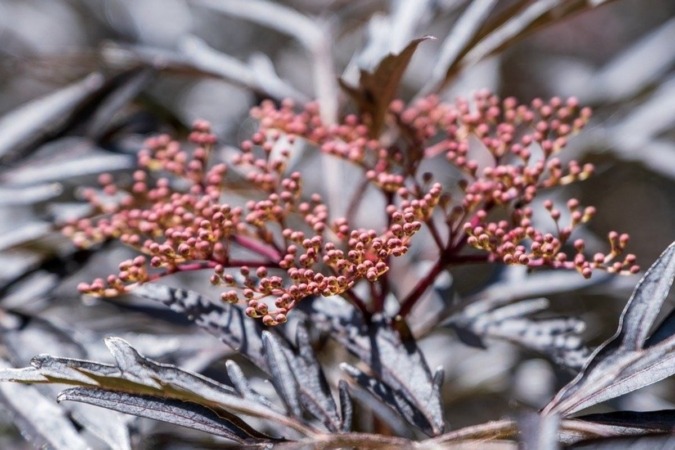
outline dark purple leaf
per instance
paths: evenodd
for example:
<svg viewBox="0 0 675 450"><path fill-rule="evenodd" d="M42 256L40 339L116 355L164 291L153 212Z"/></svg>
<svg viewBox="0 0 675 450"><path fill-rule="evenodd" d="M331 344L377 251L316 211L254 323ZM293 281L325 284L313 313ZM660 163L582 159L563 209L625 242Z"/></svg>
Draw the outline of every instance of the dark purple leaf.
<svg viewBox="0 0 675 450"><path fill-rule="evenodd" d="M470 2L461 16L453 26L451 33L447 36L442 44L436 63L432 71L432 77L423 91L428 92L433 90L438 91L445 84L456 69L457 63L471 45L475 36L484 24L486 19L494 7L497 2L496 0L489 0L478 2Z"/></svg>
<svg viewBox="0 0 675 450"><path fill-rule="evenodd" d="M383 59L372 72L361 70L358 87L350 86L340 79L341 87L347 92L356 104L362 117L367 118L371 136L379 136L390 102L394 99L404 72L408 65L418 45L425 40L433 39L430 35L412 40L399 54L390 54Z"/></svg>
<svg viewBox="0 0 675 450"><path fill-rule="evenodd" d="M292 428L304 434L312 434L314 431L303 424L260 403L241 397L234 389L203 376L183 370L171 365L158 363L143 357L122 339L112 337L106 339L106 344L116 360L117 365L110 365L76 359L60 358L43 355L33 358L31 369L8 369L0 370L0 381L7 381L69 384L78 386L98 388L113 392L157 396L165 398L194 403L213 409L220 415L226 415L230 421L237 421L235 414L243 414L261 418L279 427Z"/></svg>
<svg viewBox="0 0 675 450"><path fill-rule="evenodd" d="M446 321L448 325L457 330L463 342L482 344L484 338L502 339L545 354L558 364L569 369L578 370L582 367L590 352L583 344L580 336L586 325L580 320L572 318L558 318L534 319L527 316L545 310L548 306L547 299L530 299L507 304L501 299L488 296L472 303Z"/></svg>
<svg viewBox="0 0 675 450"><path fill-rule="evenodd" d="M565 448L572 449L601 450L671 450L675 445L675 438L670 434L664 435L644 435L638 436L632 435L608 438L601 438L583 441Z"/></svg>
<svg viewBox="0 0 675 450"><path fill-rule="evenodd" d="M338 341L370 367L374 375L395 394L417 411L410 413L409 417L424 417L425 426L420 427L432 435L441 434L444 426L440 397L431 373L424 358L412 338L402 341L399 333L383 318L374 318L370 323L364 323L359 313L345 301L336 297L330 297L316 303L315 309L311 315L312 322L321 328L328 330L330 337Z"/></svg>
<svg viewBox="0 0 675 450"><path fill-rule="evenodd" d="M28 364L32 356L39 353L46 353L59 352L69 357L84 358L88 355L85 347L75 339L77 333L68 327L37 317L7 311L3 313L0 322L0 333L4 345L11 356L14 363L18 365Z"/></svg>
<svg viewBox="0 0 675 450"><path fill-rule="evenodd" d="M86 441L82 438L63 410L50 399L43 396L35 387L6 383L0 383L0 402L5 410L11 413L14 423L26 438L34 444L35 448L43 447L58 450L84 450L90 448ZM6 365L0 360L0 368Z"/></svg>
<svg viewBox="0 0 675 450"><path fill-rule="evenodd" d="M296 350L286 346L281 347L287 358L294 376L300 389L300 401L303 407L324 424L330 431L337 432L341 423L336 404L327 381L309 340L308 331L303 322L297 324L295 344Z"/></svg>
<svg viewBox="0 0 675 450"><path fill-rule="evenodd" d="M94 177L103 172L112 172L134 168L134 159L131 155L113 154L98 147L89 139L69 136L53 140L42 146L36 154L14 165L11 170L0 174L0 180L12 185L26 186L56 181L75 184L83 179Z"/></svg>
<svg viewBox="0 0 675 450"><path fill-rule="evenodd" d="M675 333L675 310L672 310L664 319L649 337L645 342L644 347L648 348L657 344L674 335Z"/></svg>
<svg viewBox="0 0 675 450"><path fill-rule="evenodd" d="M566 416L582 409L657 382L675 373L675 336L664 337L659 334L659 342L646 347L647 338L667 296L675 274L675 243L672 243L647 272L637 285L622 314L617 333L598 348L580 374L559 392L555 397L543 410L545 414L557 413Z"/></svg>
<svg viewBox="0 0 675 450"><path fill-rule="evenodd" d="M338 384L338 388L340 404L340 411L341 421L340 432L348 432L351 430L353 417L353 406L348 384L344 380L340 380Z"/></svg>
<svg viewBox="0 0 675 450"><path fill-rule="evenodd" d="M219 338L226 344L245 356L260 368L270 374L275 381L280 374L274 372L283 367L282 361L272 369L269 358L263 350L263 328L259 322L246 317L241 309L233 305L221 303L217 304L194 292L182 290L160 285L147 284L135 288L135 293L149 299L162 302L174 311L185 315L197 324ZM291 380L296 383L300 402L304 408L324 423L330 431L338 430L340 422L335 403L322 370L313 353L303 326L299 325L297 337L297 351L281 334L275 333L274 343L270 344L278 347L282 357L288 361L292 375ZM276 387L291 387L284 384ZM288 393L292 399L297 397Z"/></svg>
<svg viewBox="0 0 675 450"><path fill-rule="evenodd" d="M380 401L396 411L410 423L416 426L428 434L432 434L428 420L423 414L404 397L400 393L393 390L389 386L375 378L368 375L362 371L346 363L342 363L340 367L345 372L360 386L374 396Z"/></svg>
<svg viewBox="0 0 675 450"><path fill-rule="evenodd" d="M0 161L7 162L14 159L26 149L35 145L62 127L67 120L69 115L89 97L104 86L104 78L101 74L95 73L83 79L46 96L33 101L6 115L0 119Z"/></svg>
<svg viewBox="0 0 675 450"><path fill-rule="evenodd" d="M384 423L391 429L393 434L401 437L410 438L414 437L414 433L410 424L398 411L395 407L391 407L368 389L354 380L354 384L350 385L349 393L352 398L352 400L370 410L378 419ZM352 369L351 365L347 370Z"/></svg>
<svg viewBox="0 0 675 450"><path fill-rule="evenodd" d="M269 408L276 411L276 408L270 400L254 390L250 385L243 372L239 366L232 359L225 362L226 366L228 377L234 388L242 398L265 405Z"/></svg>
<svg viewBox="0 0 675 450"><path fill-rule="evenodd" d="M303 103L309 101L308 97L294 88L279 77L275 71L271 61L263 55L256 55L247 63L242 62L231 56L223 53L211 47L201 39L195 36L188 36L180 43L180 49L188 63L194 64L195 68L211 73L226 80L248 88L270 98L281 100L285 98L290 98Z"/></svg>
<svg viewBox="0 0 675 450"><path fill-rule="evenodd" d="M261 369L267 369L266 361L263 356L262 327L259 321L252 320L246 316L240 308L229 304L221 303L215 303L195 292L173 288L157 284L144 284L134 289L134 294L162 303L176 312L183 314L200 327L219 338L226 344L249 359Z"/></svg>
<svg viewBox="0 0 675 450"><path fill-rule="evenodd" d="M619 411L606 413L592 414L577 417L574 419L593 422L602 424L632 428L640 428L662 432L671 431L675 431L675 410L661 410L657 411Z"/></svg>
<svg viewBox="0 0 675 450"><path fill-rule="evenodd" d="M71 357L80 358L88 357L88 353L85 335L60 324L35 317L5 312L2 329L2 339L16 364L26 365L32 355L41 352L57 352ZM64 413L70 414L74 420L91 433L101 439L116 450L127 450L131 448L128 427L123 419L111 411L99 411L95 414L91 414L90 407L82 404L69 404L61 407ZM8 326L8 319L13 319L14 326ZM59 391L53 386L54 395Z"/></svg>
<svg viewBox="0 0 675 450"><path fill-rule="evenodd" d="M103 99L100 104L96 105L96 109L88 120L89 122L85 134L94 141L98 141L108 130L114 117L120 110L134 99L155 77L155 71L149 68L141 68L143 69L129 71L121 74L115 79L109 88L110 94Z"/></svg>
<svg viewBox="0 0 675 450"><path fill-rule="evenodd" d="M286 357L281 344L275 336L268 331L263 331L262 336L264 355L267 362L267 366L272 376L271 381L290 412L294 417L299 418L302 416L299 399L298 384L294 376L290 366L290 362Z"/></svg>
<svg viewBox="0 0 675 450"><path fill-rule="evenodd" d="M241 443L267 441L272 439L253 430L244 424L241 420L232 421L211 409L194 403L152 396L107 391L102 389L77 387L65 390L57 397L58 401L72 401L81 402L125 413L170 423L224 437Z"/></svg>

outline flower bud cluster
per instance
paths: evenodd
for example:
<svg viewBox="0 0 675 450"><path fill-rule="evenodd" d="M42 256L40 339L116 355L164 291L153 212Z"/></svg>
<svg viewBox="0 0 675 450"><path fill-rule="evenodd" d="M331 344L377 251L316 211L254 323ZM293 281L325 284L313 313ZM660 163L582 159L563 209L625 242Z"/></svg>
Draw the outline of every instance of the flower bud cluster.
<svg viewBox="0 0 675 450"><path fill-rule="evenodd" d="M248 316L259 317L267 326L285 322L287 313L304 298L314 295L334 295L343 293L361 280L375 281L389 270L389 258L406 254L412 236L423 226L419 220L426 210L414 201L388 210L390 226L382 231L352 227L345 218L329 222L328 207L317 193L305 197L302 187L302 176L299 172L285 173L287 151L282 151L279 157L272 158L271 151L281 137L280 133L257 134L242 143L241 152L233 157L229 168L224 164L208 165L215 141L207 123L198 122L189 136L196 148L186 151L179 142L164 135L149 139L138 155L139 170L135 171L129 186L117 185L109 174L101 175L101 192L89 190L86 197L99 214L70 222L62 231L83 248L108 239L118 240L143 254L120 264L118 273L78 285L82 293L97 296L115 296L128 291L130 287L181 271L212 269L211 284L225 287L221 299L233 303L244 302ZM224 202L227 170L240 170L260 198L248 200L244 205L236 206ZM255 255L251 260L235 259L234 248ZM427 196L437 197L442 189L437 184ZM119 197L117 203L110 207L113 196Z"/></svg>
<svg viewBox="0 0 675 450"><path fill-rule="evenodd" d="M593 165L572 160L565 163L557 156L567 145L570 138L586 126L591 116L590 108L580 107L576 98L562 99L555 97L547 101L535 99L528 105L519 104L514 98L501 99L487 91L478 91L471 100L459 99L453 103L441 102L437 96L428 96L408 106L398 99L390 105L390 129L378 139L369 137L368 128L355 116L347 116L341 124L325 125L321 122L316 105L309 104L298 114L291 103L284 103L278 108L270 101L253 110L253 115L260 120L262 131L276 130L314 143L326 154L338 156L363 168L367 180L384 192L396 192L402 199L415 181L415 169L423 159L443 158L465 175L460 184L464 195L445 213L450 235L458 236L451 247L442 250L458 253L464 243L487 252L489 260L535 267L545 266L577 270L587 278L594 269L623 273L639 271L631 254L620 262L615 261L625 248L611 241L611 249L602 259L598 256L588 260L569 240L575 228L587 222L595 212L594 207L581 208L576 198L567 203L572 222L563 227L558 223L561 215L549 200L544 203L557 227L557 234L540 231L532 220L530 204L547 189L587 179L594 171ZM487 221L499 209L504 210L509 219L493 222ZM390 134L398 136L399 140L392 143ZM430 213L421 222L429 224Z"/></svg>
<svg viewBox="0 0 675 450"><path fill-rule="evenodd" d="M482 250L482 261L577 270L587 278L595 268L617 273L636 273L635 255L622 256L629 237L612 231L608 253L585 256L583 240L571 241L573 230L595 215L594 207L582 207L576 199L569 200L563 215L549 199L541 203L556 226L556 233L542 231L533 221L535 201L547 189L588 178L594 167L574 161L563 164L557 155L566 147L569 138L587 124L591 113L574 99L533 100L528 106L481 91L470 101L460 99L450 105L431 95L407 106L401 101L392 102L384 132L375 138L357 115L348 115L338 124L324 125L314 102L299 109L291 102L264 102L250 112L259 122L259 128L226 163L213 162L216 140L207 122L198 120L189 136L190 149L166 135L150 138L138 155L138 168L129 182L117 184L107 173L99 178L100 188L83 191L96 214L70 222L62 231L83 248L105 240L118 240L143 254L120 264L118 273L80 285L81 293L110 297L127 291L131 287L175 272L212 269L211 283L222 288L222 301L243 304L247 314L271 325L285 322L288 312L307 296L344 294L365 308L353 289L358 282L378 283L388 274L392 258L407 254L413 236L425 226L439 250L437 265L403 303L406 312L448 263L477 259L465 247ZM290 147L298 138L310 143L325 154L355 163L365 182L382 192L387 204L379 214L387 226L379 230L361 227L351 217L330 219L329 207L319 195L303 191L303 173L287 171ZM457 190L434 181L433 175L417 171L425 160L452 165L461 172L461 198L453 199L450 193ZM245 179L246 201L236 204L230 195L231 181ZM386 295L390 279L377 291Z"/></svg>

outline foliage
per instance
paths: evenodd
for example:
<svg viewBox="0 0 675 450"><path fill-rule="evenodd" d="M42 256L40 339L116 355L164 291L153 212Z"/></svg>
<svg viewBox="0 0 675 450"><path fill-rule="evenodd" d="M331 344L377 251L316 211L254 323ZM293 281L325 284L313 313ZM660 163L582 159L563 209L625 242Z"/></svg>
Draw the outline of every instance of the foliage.
<svg viewBox="0 0 675 450"><path fill-rule="evenodd" d="M220 2L193 0L190 7L249 21L296 39L309 57L313 94L308 95L260 59L244 63L214 49L195 36L184 36L179 53L144 47L106 47L100 52L107 74L96 73L7 115L0 124L0 160L15 167L0 175L9 188L6 203L21 202L49 212L44 218L3 237L0 247L34 252L33 260L20 253L24 266L0 286L0 397L15 424L34 445L60 449L97 447L132 449L147 441L157 448L172 448L172 441L199 448L453 448L459 445L540 448L583 445L586 440L673 433L674 408L630 412L615 400L675 374L673 312L666 301L675 275L675 243L671 244L641 277L624 309L615 335L598 346L583 338L586 320L557 312L552 296L571 296L594 285L606 290L640 272L635 254L626 253L628 234L609 230L604 246L588 229L589 220L604 213L576 197L597 169L577 148L593 118L576 97L520 100L483 89L449 100L447 92L460 75L519 41L525 34L592 7L588 2L470 2L458 14L453 28L443 40L434 68L412 96L404 91L406 70L433 37L424 35L438 4L393 2L386 20L372 15L366 45L357 50L342 77L336 77L331 26L284 5L260 0ZM188 121L174 116L159 127L172 133L130 133L121 113L150 89L152 80L169 74L223 78L259 96L234 147L207 120ZM544 357L564 385L504 417L487 410L483 418L459 427L450 421L453 395L481 401L481 381L460 381L460 370L475 379L468 354L496 358L494 351L520 355L507 371ZM472 294L446 282L468 270L486 274ZM34 304L30 288L50 292L58 286L67 291L59 305L53 296ZM579 414L603 402L614 411Z"/></svg>

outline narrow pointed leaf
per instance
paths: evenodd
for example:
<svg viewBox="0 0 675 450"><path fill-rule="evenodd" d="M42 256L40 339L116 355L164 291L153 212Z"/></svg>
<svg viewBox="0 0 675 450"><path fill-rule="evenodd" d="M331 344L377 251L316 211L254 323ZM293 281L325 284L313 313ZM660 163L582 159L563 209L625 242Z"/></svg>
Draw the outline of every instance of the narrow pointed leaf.
<svg viewBox="0 0 675 450"><path fill-rule="evenodd" d="M112 392L154 396L199 404L212 409L222 416L227 416L228 420L237 422L238 427L247 427L245 423L238 423L236 415L243 414L261 418L275 424L292 428L304 434L310 434L314 431L303 424L260 403L241 397L233 388L221 384L201 375L182 370L169 364L161 364L143 357L124 341L118 338L107 338L106 343L121 366L102 364L90 361L65 358L56 358L46 355L35 357L32 362L35 369L45 380L40 380L35 374L27 371L11 371L7 369L0 372L0 380L4 379L22 382L33 381L48 383L60 383L93 388L98 388Z"/></svg>
<svg viewBox="0 0 675 450"><path fill-rule="evenodd" d="M58 407L52 400L45 397L33 386L24 386L16 384L2 383L0 387L0 404L6 410L12 413L14 422L26 438L34 444L35 448L48 448L56 450L85 450L91 447L87 443L79 434L63 409ZM4 372L9 369L3 367L0 371Z"/></svg>
<svg viewBox="0 0 675 450"><path fill-rule="evenodd" d="M263 351L263 328L259 322L246 317L242 310L233 305L221 303L217 304L194 292L153 284L146 284L135 288L134 293L149 299L162 302L173 310L187 316L197 324L246 357L263 370L273 375L268 359ZM320 366L311 352L311 348L300 333L298 341L299 351L294 350L290 343L279 334L275 333L275 342L290 364L292 374L297 383L300 402L308 411L324 423L329 430L337 429L339 421L335 404Z"/></svg>
<svg viewBox="0 0 675 450"><path fill-rule="evenodd" d="M450 318L446 323L459 331L460 336L468 337L480 343L486 338L502 339L545 354L558 364L569 369L580 370L591 351L582 344L581 335L585 328L584 322L574 318L532 319L528 315L545 310L548 306L547 299L529 299L507 304L501 299L486 297L471 304Z"/></svg>
<svg viewBox="0 0 675 450"><path fill-rule="evenodd" d="M290 412L294 417L298 418L302 416L299 400L298 385L296 380L290 367L289 361L286 357L276 337L268 331L263 331L262 338L263 341L264 355L267 361L267 366L272 374L272 382Z"/></svg>
<svg viewBox="0 0 675 450"><path fill-rule="evenodd" d="M492 10L497 2L496 0L484 0L486 1L470 2L460 18L455 23L451 32L445 39L441 46L441 49L437 60L432 72L432 78L427 85L426 91L430 91L434 87L436 91L453 72L457 63L461 57L466 51L473 39L485 22L485 20Z"/></svg>
<svg viewBox="0 0 675 450"><path fill-rule="evenodd" d="M345 301L337 297L322 299L320 308L312 312L311 320L319 327L329 330L330 336L367 364L377 378L416 410L408 415L416 418L418 413L424 418L427 424L423 429L430 434L436 435L442 433L444 424L440 397L434 385L433 377L422 354L414 341L410 338L403 342L398 332L393 329L384 318L373 318L367 325L363 322L359 313Z"/></svg>
<svg viewBox="0 0 675 450"><path fill-rule="evenodd" d="M33 101L7 114L0 119L0 161L7 162L15 158L24 150L36 144L50 134L55 132L66 121L68 116L84 101L104 85L104 79L101 74L95 73L85 78L46 96Z"/></svg>
<svg viewBox="0 0 675 450"><path fill-rule="evenodd" d="M675 243L672 243L647 272L636 288L622 314L617 333L596 350L580 374L559 392L543 410L545 414L558 413L562 415L568 415L606 400L616 397L657 382L675 373L675 336L666 337L659 334L658 343L646 346L648 334L667 295L675 275Z"/></svg>
<svg viewBox="0 0 675 450"><path fill-rule="evenodd" d="M618 411L606 413L592 414L584 415L574 419L609 425L626 427L631 428L640 428L662 432L671 431L675 431L675 410L671 409L670 410L648 411Z"/></svg>
<svg viewBox="0 0 675 450"><path fill-rule="evenodd" d="M341 423L333 396L322 369L316 357L309 341L308 331L303 323L299 323L296 332L296 343L297 353L287 346L282 346L298 385L302 387L299 391L301 405L315 417L320 420L330 431L337 432Z"/></svg>
<svg viewBox="0 0 675 450"><path fill-rule="evenodd" d="M226 366L228 377L235 389L242 398L264 405L270 409L277 411L277 408L270 400L254 390L250 385L239 365L231 360L226 361Z"/></svg>
<svg viewBox="0 0 675 450"><path fill-rule="evenodd" d="M342 363L340 366L342 370L350 376L357 384L370 393L383 403L396 411L410 423L427 433L432 434L428 420L422 415L418 409L414 406L404 397L379 380L346 363Z"/></svg>
<svg viewBox="0 0 675 450"><path fill-rule="evenodd" d="M425 40L434 39L430 36L425 36L411 41L400 53L387 55L372 72L361 70L359 85L355 87L350 86L340 79L341 86L353 99L362 115L368 118L371 136L378 136L384 123L385 116L390 103L394 99L404 72L408 65L418 45Z"/></svg>
<svg viewBox="0 0 675 450"><path fill-rule="evenodd" d="M675 275L675 243L670 245L659 258L656 263L652 265L636 287L634 292L625 308L619 323L619 332L616 338L622 341L623 348L641 349L650 331L673 282Z"/></svg>
<svg viewBox="0 0 675 450"><path fill-rule="evenodd" d="M353 406L348 384L343 380L339 380L338 387L340 406L341 425L339 430L342 432L351 432L353 416Z"/></svg>
<svg viewBox="0 0 675 450"><path fill-rule="evenodd" d="M85 403L125 413L162 421L198 430L237 441L237 442L256 441L262 439L260 434L253 435L210 409L194 403L151 396L106 391L101 389L76 387L65 390L58 397L58 401L73 401Z"/></svg>
<svg viewBox="0 0 675 450"><path fill-rule="evenodd" d="M163 303L174 311L185 315L199 326L221 339L226 344L250 360L259 367L266 369L266 363L263 353L262 333L263 329L259 322L246 317L242 310L233 305L222 303L217 304L195 292L173 288L157 284L145 284L135 288L134 293L143 297Z"/></svg>

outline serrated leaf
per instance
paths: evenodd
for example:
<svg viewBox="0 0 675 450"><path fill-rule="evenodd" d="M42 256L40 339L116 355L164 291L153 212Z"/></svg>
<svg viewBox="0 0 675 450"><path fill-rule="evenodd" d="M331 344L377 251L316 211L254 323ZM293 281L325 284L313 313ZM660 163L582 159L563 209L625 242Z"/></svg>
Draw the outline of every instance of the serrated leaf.
<svg viewBox="0 0 675 450"><path fill-rule="evenodd" d="M231 360L226 361L226 366L228 377L233 386L240 396L251 401L262 404L271 409L276 411L276 408L270 400L254 390L250 385L239 365Z"/></svg>
<svg viewBox="0 0 675 450"><path fill-rule="evenodd" d="M426 36L412 40L399 54L390 54L383 59L372 72L361 70L358 86L350 86L344 81L340 79L340 85L354 101L359 110L361 116L367 119L371 137L377 137L381 131L390 102L394 99L404 72L408 65L419 43L434 37Z"/></svg>
<svg viewBox="0 0 675 450"><path fill-rule="evenodd" d="M36 448L44 446L56 450L85 450L90 448L86 441L82 438L62 409L55 405L53 401L43 396L35 387L3 383L0 386L0 402L13 416L13 421L25 437L34 444ZM3 367L0 371L1 374L10 369L0 362ZM0 379L6 379L3 375Z"/></svg>
<svg viewBox="0 0 675 450"><path fill-rule="evenodd" d="M665 338L660 335L660 341L646 348L647 337L667 296L675 274L675 243L672 243L647 272L637 285L622 314L616 334L596 349L589 361L578 376L562 389L543 410L544 414L558 413L564 416L659 381L675 373L675 335Z"/></svg>
<svg viewBox="0 0 675 450"><path fill-rule="evenodd" d="M146 298L161 302L175 311L186 315L197 324L246 357L263 370L275 376L263 351L262 335L264 330L260 323L245 316L242 310L233 305L221 303L216 304L195 292L182 290L160 285L146 284L135 288L134 293ZM298 330L297 351L291 347L290 343L277 334L275 341L289 362L294 379L296 380L300 403L313 415L324 423L328 429L333 431L339 428L339 419L337 415L337 408L331 394L323 372L301 330Z"/></svg>
<svg viewBox="0 0 675 450"><path fill-rule="evenodd" d="M423 356L411 338L403 342L398 332L382 317L375 317L367 324L363 322L359 313L345 301L337 297L324 298L316 305L310 319L318 326L329 330L330 337L338 341L370 367L374 375L394 392L412 406L416 411L410 413L409 418L424 417L425 424L420 428L432 435L441 434L444 426L441 402L431 373ZM418 421L415 425L420 426L422 421Z"/></svg>
<svg viewBox="0 0 675 450"><path fill-rule="evenodd" d="M272 376L271 380L280 396L291 414L296 418L300 418L302 414L299 401L298 384L294 376L290 366L289 361L282 349L281 345L275 336L267 331L263 331L262 336L264 352L268 367Z"/></svg>
<svg viewBox="0 0 675 450"><path fill-rule="evenodd" d="M59 352L68 356L81 358L87 356L87 347L80 341L82 334L55 322L45 320L38 317L28 316L5 312L6 316L15 318L15 327L5 327L2 333L2 338L15 364L25 364L29 357L39 351L48 352ZM129 433L126 422L122 420L122 416L110 411L98 411L92 415L91 407L83 404L71 404L64 408L64 413L70 414L74 420L88 431L102 440L113 450L127 450L131 448ZM28 382L33 376L38 378L34 381L43 382L49 381L34 368L27 369L14 369L24 375L22 381ZM54 395L57 392L54 386ZM0 374L0 379L5 378Z"/></svg>
<svg viewBox="0 0 675 450"><path fill-rule="evenodd" d="M349 393L352 400L369 410L382 422L391 430L393 435L405 438L413 438L415 434L409 421L400 414L397 409L390 406L354 380L350 387Z"/></svg>
<svg viewBox="0 0 675 450"><path fill-rule="evenodd" d="M34 372L7 369L0 371L0 380L9 380L22 382L31 381L68 384L91 388L99 388L107 391L137 395L148 395L194 403L212 409L252 435L257 432L235 416L241 414L257 417L279 425L292 428L304 434L312 434L313 430L298 421L272 410L265 405L242 397L233 389L201 375L182 370L169 364L161 364L143 357L124 341L118 338L107 338L106 343L113 353L120 366L104 364L89 361L65 358L56 358L46 355L42 355L33 359L32 363L37 373L45 378L40 381Z"/></svg>
<svg viewBox="0 0 675 450"><path fill-rule="evenodd" d="M344 380L340 380L338 384L338 389L340 404L340 412L341 422L340 431L347 432L351 430L353 417L353 406L351 396L350 396L348 384Z"/></svg>
<svg viewBox="0 0 675 450"><path fill-rule="evenodd" d="M265 369L266 362L263 356L262 327L259 322L248 318L241 309L233 305L222 303L217 304L195 292L173 288L157 284L145 284L134 288L134 294L162 303L174 311L185 315L197 325L219 338L226 344L250 360L259 367Z"/></svg>
<svg viewBox="0 0 675 450"><path fill-rule="evenodd" d="M340 368L352 378L356 383L369 392L383 403L395 410L410 423L430 434L431 432L427 418L413 405L404 397L400 393L395 391L381 381L346 363L341 363Z"/></svg>
<svg viewBox="0 0 675 450"><path fill-rule="evenodd" d="M202 431L243 443L250 441L258 442L261 438L260 434L251 435L247 430L240 428L239 423L234 423L210 409L194 403L152 396L107 391L102 389L77 387L64 390L58 397L58 401L73 401L85 403L125 413L170 423Z"/></svg>
<svg viewBox="0 0 675 450"><path fill-rule="evenodd" d="M303 407L319 420L331 431L336 432L340 429L341 421L337 411L337 407L329 386L322 369L316 357L309 341L308 331L303 323L299 323L296 330L296 352L284 345L283 349L290 364L291 369L300 388L300 400Z"/></svg>
<svg viewBox="0 0 675 450"><path fill-rule="evenodd" d="M483 338L491 338L505 340L547 355L556 363L569 369L580 370L591 351L582 344L581 333L586 328L583 321L573 318L535 319L528 317L530 314L545 310L548 306L547 299L529 299L507 304L501 299L488 296L469 305L463 310L448 319L446 324L457 330L460 337L465 343L483 343Z"/></svg>

